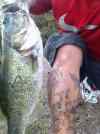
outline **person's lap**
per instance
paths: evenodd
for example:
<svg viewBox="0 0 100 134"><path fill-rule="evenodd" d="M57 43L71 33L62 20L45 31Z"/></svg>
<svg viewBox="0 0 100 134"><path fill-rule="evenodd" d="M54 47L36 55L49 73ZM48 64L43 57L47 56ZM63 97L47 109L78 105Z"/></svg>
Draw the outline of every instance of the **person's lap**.
<svg viewBox="0 0 100 134"><path fill-rule="evenodd" d="M85 53L87 51L85 51L86 49L84 41L83 41L79 35L72 33L57 33L53 35L48 39L45 49L45 55L51 65L53 65L55 61L57 53L58 53L59 48L61 48L65 44L67 44L65 45L70 44L77 47L81 48L83 51L83 60L85 62L83 62L80 70L81 74L80 72L80 77L81 81L85 76L88 76L96 85L99 90L100 88L100 81L99 83L100 77L100 63L98 62L97 62L91 58ZM75 65L73 62L73 66ZM71 60L70 58L69 60Z"/></svg>

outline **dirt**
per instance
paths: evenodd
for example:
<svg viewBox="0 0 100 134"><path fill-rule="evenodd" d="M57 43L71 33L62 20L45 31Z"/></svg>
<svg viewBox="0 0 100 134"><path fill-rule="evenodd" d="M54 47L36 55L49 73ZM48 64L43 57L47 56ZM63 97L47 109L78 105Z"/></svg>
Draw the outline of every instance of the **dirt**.
<svg viewBox="0 0 100 134"><path fill-rule="evenodd" d="M88 104L84 104L78 107L80 108L77 108L75 118L75 122L76 134L100 134L100 103L93 105L95 104L90 104L86 103Z"/></svg>
<svg viewBox="0 0 100 134"><path fill-rule="evenodd" d="M75 130L76 130L75 134L100 134L100 103L95 105L87 104L83 104L77 108L75 115L75 121L74 119L75 125ZM49 127L47 128L45 128L46 126L44 128L44 130L47 130L43 132L43 128L40 127L41 129L39 130L39 126L36 134L48 134L48 129L49 128L50 124L46 127ZM45 113L45 117L44 115L43 118L39 121L44 120L45 120L45 124L44 122L45 125L47 121L48 122L47 118L48 120L49 118L49 124L50 122L49 114Z"/></svg>
<svg viewBox="0 0 100 134"><path fill-rule="evenodd" d="M75 134L100 134L100 103L99 103L95 105L89 104L83 104L79 106L76 110L74 124L75 122L75 130L76 130ZM32 133L39 134L48 134L50 127L50 117L49 113L45 112L44 111L44 116L41 117L40 120L37 121L35 125L32 129ZM31 134L30 132L29 134Z"/></svg>

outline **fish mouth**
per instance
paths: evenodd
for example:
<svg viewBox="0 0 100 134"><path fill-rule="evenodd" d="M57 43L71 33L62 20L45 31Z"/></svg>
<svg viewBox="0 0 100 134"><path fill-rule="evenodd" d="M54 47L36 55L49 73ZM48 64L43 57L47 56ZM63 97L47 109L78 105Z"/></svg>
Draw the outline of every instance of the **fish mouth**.
<svg viewBox="0 0 100 134"><path fill-rule="evenodd" d="M3 6L2 8L4 13L10 12L14 13L20 10L20 8L14 3L10 4L8 4Z"/></svg>
<svg viewBox="0 0 100 134"><path fill-rule="evenodd" d="M11 47L10 45L12 44L14 44L13 48L14 47L17 50L18 47L18 50L22 42L23 45L22 41L25 41L20 39L23 39L27 32L27 29L29 25L29 17L26 11L27 10L22 9L20 6L15 3L12 4L8 4L3 6L2 9L2 22L1 22L3 29L3 36L5 36L5 40L7 41L7 44L11 44L9 45Z"/></svg>

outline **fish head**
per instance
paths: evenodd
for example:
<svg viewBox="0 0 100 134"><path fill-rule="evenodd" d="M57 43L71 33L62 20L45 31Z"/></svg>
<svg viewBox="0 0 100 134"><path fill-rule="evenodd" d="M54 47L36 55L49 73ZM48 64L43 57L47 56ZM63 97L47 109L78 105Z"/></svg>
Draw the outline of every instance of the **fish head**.
<svg viewBox="0 0 100 134"><path fill-rule="evenodd" d="M19 6L15 4L10 5L5 7L4 12L4 18L3 22L4 28L4 35L5 37L3 38L6 38L7 42L6 44L10 44L10 47L12 47L17 50L21 50L21 51L25 50L25 51L29 49L30 51L30 48L36 48L36 45L40 45L42 43L40 43L42 39L41 40L41 35L39 30L34 21L31 17L29 13L27 12L26 7L24 11L20 6Z"/></svg>

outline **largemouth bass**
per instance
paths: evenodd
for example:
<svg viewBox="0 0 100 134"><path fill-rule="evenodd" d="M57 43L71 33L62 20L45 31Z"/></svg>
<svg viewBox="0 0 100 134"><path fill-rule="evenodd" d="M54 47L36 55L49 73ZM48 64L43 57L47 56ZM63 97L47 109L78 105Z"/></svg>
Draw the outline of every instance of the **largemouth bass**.
<svg viewBox="0 0 100 134"><path fill-rule="evenodd" d="M25 134L25 131L27 127L33 120L32 116L35 115L36 117L35 108L39 98L40 92L42 90L43 84L43 52L42 41L40 33L37 27L31 17L26 7L25 6L25 10L20 6L16 3L13 4L9 4L4 6L1 10L0 15L1 13L0 26L0 36L1 40L0 47L0 102L3 110L7 118L8 126L8 134ZM27 51L28 48L28 53Z"/></svg>

